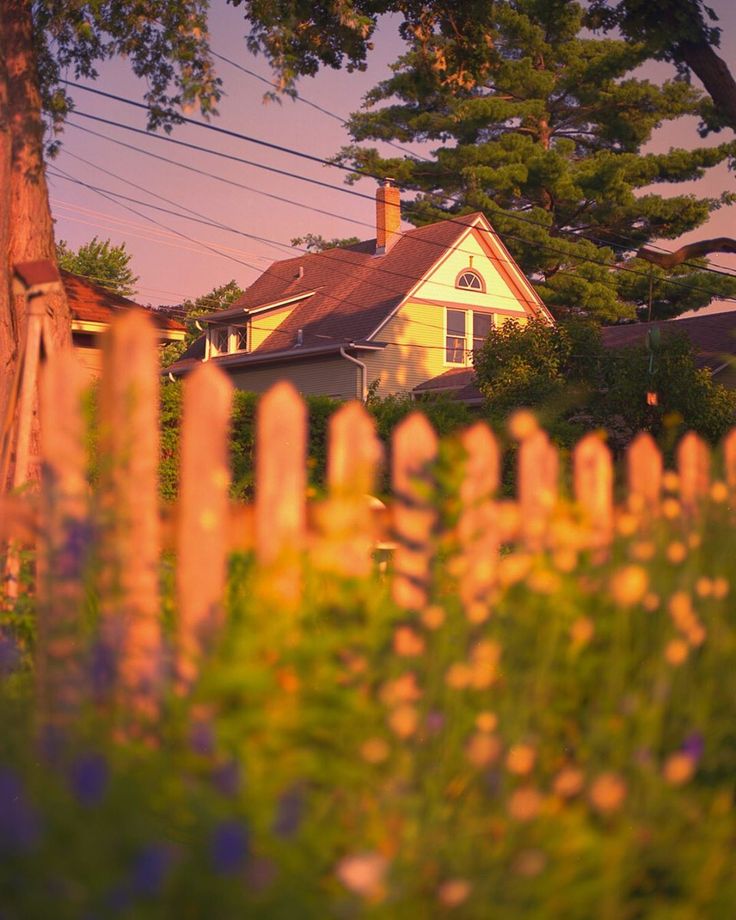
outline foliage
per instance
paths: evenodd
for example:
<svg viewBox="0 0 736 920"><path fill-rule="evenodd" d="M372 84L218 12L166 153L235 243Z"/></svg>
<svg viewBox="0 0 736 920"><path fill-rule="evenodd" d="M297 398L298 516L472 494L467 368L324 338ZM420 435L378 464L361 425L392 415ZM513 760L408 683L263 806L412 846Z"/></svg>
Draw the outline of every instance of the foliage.
<svg viewBox="0 0 736 920"><path fill-rule="evenodd" d="M135 292L135 285L139 279L130 268L131 254L127 252L125 243L115 245L108 239L103 242L95 236L91 241L81 246L74 252L63 239L57 244L56 254L59 267L68 271L86 278L124 297L131 297Z"/></svg>
<svg viewBox="0 0 736 920"><path fill-rule="evenodd" d="M709 199L686 194L663 197L656 189L695 179L734 154L734 143L656 154L642 152L657 127L685 115L697 115L703 106L700 93L683 80L667 80L658 85L634 74L649 52L644 44L590 36L584 7L569 0L511 2L479 4L433 4L408 38L410 48L394 65L394 74L367 94L366 109L352 116L349 129L357 144L344 149L340 158L356 167L356 175L394 176L404 188L416 190L416 198L404 206L404 216L417 226L456 214L483 211L553 312L576 307L600 322L646 315L649 299L650 263L634 258L637 250L652 240L675 239L705 223L714 210L735 200L729 192ZM654 271L656 294L652 318L671 316L736 291L733 280L702 271L702 263L687 263L676 272ZM387 158L360 143L368 140L435 143L433 155Z"/></svg>
<svg viewBox="0 0 736 920"><path fill-rule="evenodd" d="M202 336L202 331L197 327L196 322L197 317L210 313L225 309L230 306L243 295L244 291L234 279L222 285L214 287L211 291L193 300L189 299L169 310L178 319L184 322L186 329L186 336L184 342L173 342L166 345L162 350L161 360L162 366L166 367L178 360L191 345Z"/></svg>
<svg viewBox="0 0 736 920"><path fill-rule="evenodd" d="M334 248L350 246L361 241L358 237L338 238L327 239L319 234L308 233L303 236L292 238L290 242L292 246L305 248L308 252L322 252Z"/></svg>
<svg viewBox="0 0 736 920"><path fill-rule="evenodd" d="M96 696L74 730L39 733L33 676L5 634L0 652L0 901L8 917L75 919L81 916L323 918L457 917L501 920L732 916L736 910L736 818L733 783L736 766L736 626L733 611L735 533L723 483L698 519L686 516L672 494L663 520L628 513L610 554L576 553L576 516L562 508L549 553L516 548L500 561L494 594L464 607L458 597L464 574L455 537L459 478L448 471L433 495L444 526L428 602L415 612L399 609L391 599L390 579L378 572L364 582L339 580L314 553L300 608L288 612L268 594L272 573L258 575L249 557L232 560L226 626L191 697L172 692L154 723L141 716L139 734L116 731L117 710ZM100 680L98 656L89 655L89 681Z"/></svg>

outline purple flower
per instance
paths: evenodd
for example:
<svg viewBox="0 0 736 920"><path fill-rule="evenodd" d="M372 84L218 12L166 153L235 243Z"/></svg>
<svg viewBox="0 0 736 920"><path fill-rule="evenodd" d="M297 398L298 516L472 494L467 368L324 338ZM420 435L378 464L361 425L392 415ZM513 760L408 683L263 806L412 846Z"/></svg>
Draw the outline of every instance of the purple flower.
<svg viewBox="0 0 736 920"><path fill-rule="evenodd" d="M32 848L40 836L40 826L38 816L28 800L21 781L15 773L6 768L0 768L0 850L17 850L24 851Z"/></svg>
<svg viewBox="0 0 736 920"><path fill-rule="evenodd" d="M444 728L445 722L445 718L444 714L437 710L428 711L426 718L426 728L430 734L438 734Z"/></svg>
<svg viewBox="0 0 736 920"><path fill-rule="evenodd" d="M227 797L233 797L237 795L240 789L241 783L240 767L237 761L231 760L226 763L216 768L213 772L212 778L215 786L221 794Z"/></svg>
<svg viewBox="0 0 736 920"><path fill-rule="evenodd" d="M49 724L43 726L39 736L38 743L41 757L49 764L58 765L62 759L65 751L67 740L66 734L60 726Z"/></svg>
<svg viewBox="0 0 736 920"><path fill-rule="evenodd" d="M99 640L93 646L91 650L89 671L93 694L97 700L105 697L111 692L115 685L117 674L117 657L113 648L109 643Z"/></svg>
<svg viewBox="0 0 736 920"><path fill-rule="evenodd" d="M204 755L210 754L214 751L215 743L215 739L214 732L211 725L202 721L198 721L192 725L190 733L190 745L195 752Z"/></svg>
<svg viewBox="0 0 736 920"><path fill-rule="evenodd" d="M237 872L242 866L247 856L249 843L247 830L242 823L236 820L228 820L221 823L216 827L211 840L211 855L213 864L216 871L225 874L231 874Z"/></svg>
<svg viewBox="0 0 736 920"><path fill-rule="evenodd" d="M77 580L82 576L93 537L93 529L87 520L70 519L64 522L65 540L56 561L55 575L63 579Z"/></svg>
<svg viewBox="0 0 736 920"><path fill-rule="evenodd" d="M101 754L86 754L73 761L69 773L69 785L76 798L83 806L90 807L98 804L103 798L107 788L109 777L109 768L106 760Z"/></svg>
<svg viewBox="0 0 736 920"><path fill-rule="evenodd" d="M14 639L4 633L0 632L0 677L5 677L11 674L17 667L20 660L20 651Z"/></svg>
<svg viewBox="0 0 736 920"><path fill-rule="evenodd" d="M292 837L297 831L303 819L305 807L304 784L297 783L285 792L280 798L278 802L272 829L276 835L286 838Z"/></svg>
<svg viewBox="0 0 736 920"><path fill-rule="evenodd" d="M134 891L145 896L154 896L160 891L164 884L172 864L172 853L169 847L153 844L144 848L137 856L133 866L132 875L132 883Z"/></svg>
<svg viewBox="0 0 736 920"><path fill-rule="evenodd" d="M687 736L684 741L682 747L683 752L691 756L695 762L698 762L703 755L705 744L704 736L698 731L694 731Z"/></svg>

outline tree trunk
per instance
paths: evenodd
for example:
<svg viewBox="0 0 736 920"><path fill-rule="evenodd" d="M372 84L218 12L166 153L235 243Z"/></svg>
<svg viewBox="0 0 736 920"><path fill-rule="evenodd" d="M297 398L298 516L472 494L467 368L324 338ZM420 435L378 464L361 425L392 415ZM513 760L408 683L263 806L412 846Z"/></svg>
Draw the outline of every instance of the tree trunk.
<svg viewBox="0 0 736 920"><path fill-rule="evenodd" d="M8 215L7 246L0 240L0 291L9 290L14 265L21 262L46 259L56 263L53 226L49 205L43 158L43 140L44 130L33 37L32 0L1 0L0 5L0 54L4 60L7 92L7 116L0 147L0 156L8 141L7 123L9 123L10 165L9 181L0 185L0 209ZM0 292L0 308L4 309L0 327L0 368L4 381L12 378L26 332L26 306L24 296L11 293L7 303ZM50 313L50 332L56 347L70 346L71 340L71 316L65 294L46 295L46 306Z"/></svg>
<svg viewBox="0 0 736 920"><path fill-rule="evenodd" d="M725 61L717 55L712 46L704 39L678 43L675 48L675 56L687 65L699 78L712 99L719 113L732 128L736 131L736 81Z"/></svg>
<svg viewBox="0 0 736 920"><path fill-rule="evenodd" d="M9 251L9 234L10 220L9 216L11 157L10 119L8 104L4 46L0 41L0 414L0 424L4 416L13 376L13 364L16 354L16 342L15 325L11 302L10 280L6 262Z"/></svg>

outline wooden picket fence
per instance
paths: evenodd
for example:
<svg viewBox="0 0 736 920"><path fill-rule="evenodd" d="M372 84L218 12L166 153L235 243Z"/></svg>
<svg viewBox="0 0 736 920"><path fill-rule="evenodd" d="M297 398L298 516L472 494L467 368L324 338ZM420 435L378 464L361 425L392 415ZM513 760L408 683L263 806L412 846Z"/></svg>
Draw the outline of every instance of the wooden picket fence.
<svg viewBox="0 0 736 920"><path fill-rule="evenodd" d="M228 441L233 386L213 363L201 363L185 381L181 444L180 494L173 518L158 499L158 360L155 329L145 314L131 313L114 322L106 338L99 406L100 482L92 491L86 479L85 423L82 408L84 376L72 354L53 355L45 367L40 392L42 473L40 500L8 497L4 500L0 538L36 542L39 613L39 682L48 712L60 719L79 704L81 658L78 639L92 547L96 561L102 638L118 662L115 697L137 713L154 714L162 682L163 643L161 623L160 570L162 551L173 549L176 560L176 680L184 690L196 677L200 663L222 623L228 559L233 549L253 549L265 592L285 612L299 604L305 560L327 574L362 580L374 571L377 545L392 550L391 591L397 606L414 611L426 605L439 518L433 467L440 444L425 416L413 413L394 429L391 453L392 498L387 509L377 513L369 501L382 463L382 447L369 414L359 403L346 403L330 420L326 499L316 504L307 501L307 416L304 402L288 383L277 384L260 400L257 419L255 500L252 506L234 506L229 499ZM496 580L502 545L515 542L533 552L554 548L605 554L622 514L653 522L675 494L684 515L696 515L703 499L732 502L736 493L736 429L724 440L720 478L712 478L710 449L693 433L682 439L677 452L677 471L665 471L660 452L648 434L639 435L628 450L626 500L615 504L612 454L595 433L582 438L572 454L572 500L560 501L560 459L546 434L528 419L519 437L517 501L498 499L502 455L493 433L480 421L461 434L463 453L456 532L459 593L469 612L483 604ZM558 526L563 505L565 528Z"/></svg>

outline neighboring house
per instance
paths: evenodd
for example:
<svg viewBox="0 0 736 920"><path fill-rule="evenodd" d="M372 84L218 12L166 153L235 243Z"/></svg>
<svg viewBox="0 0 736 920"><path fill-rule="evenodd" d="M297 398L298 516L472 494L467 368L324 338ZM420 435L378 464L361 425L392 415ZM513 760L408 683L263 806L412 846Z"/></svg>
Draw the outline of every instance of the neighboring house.
<svg viewBox="0 0 736 920"><path fill-rule="evenodd" d="M174 341L184 341L186 334L185 327L176 321L133 302L83 277L61 269L60 272L72 314L72 340L75 352L90 377L99 376L102 364L101 337L113 317L121 312L133 309L146 309L159 330L159 339L162 344Z"/></svg>
<svg viewBox="0 0 736 920"><path fill-rule="evenodd" d="M736 389L736 310L698 315L682 319L643 323L635 323L611 326L602 329L603 345L612 348L643 344L650 329L659 329L661 334L685 334L693 346L695 364L710 371L715 381Z"/></svg>
<svg viewBox="0 0 736 920"><path fill-rule="evenodd" d="M211 360L226 371L239 389L262 392L278 380L289 379L301 393L364 399L371 382L379 380L379 394L420 393L431 381L448 390L442 383L450 372L472 367L472 351L482 343L491 327L511 320L523 323L536 316L553 323L552 317L483 214L475 212L401 233L399 191L385 179L376 194L376 239L313 254L304 254L273 263L230 308L197 318L207 331L167 372L183 376L202 360Z"/></svg>

